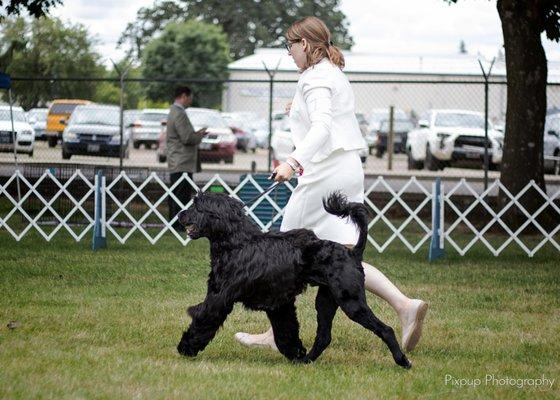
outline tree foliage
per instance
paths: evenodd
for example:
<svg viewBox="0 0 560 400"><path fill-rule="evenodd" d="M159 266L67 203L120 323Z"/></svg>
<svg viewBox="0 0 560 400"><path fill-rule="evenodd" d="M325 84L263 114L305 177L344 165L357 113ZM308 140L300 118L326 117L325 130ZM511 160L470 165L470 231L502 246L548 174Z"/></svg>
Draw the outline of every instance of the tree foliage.
<svg viewBox="0 0 560 400"><path fill-rule="evenodd" d="M100 57L93 49L94 41L83 26L79 24L73 25L64 23L59 19L40 18L29 21L20 17L4 19L0 33L2 69L14 77L93 77L100 76L103 70L99 61ZM13 90L16 101L25 108L43 105L54 98L80 98L91 99L95 92L95 83L79 81L33 81L14 81Z"/></svg>
<svg viewBox="0 0 560 400"><path fill-rule="evenodd" d="M62 3L62 0L7 0L9 1L0 0L0 9L5 8L5 14L0 11L0 21L8 15L19 15L26 11L33 17L40 17L48 14L51 9Z"/></svg>
<svg viewBox="0 0 560 400"><path fill-rule="evenodd" d="M211 80L226 79L228 75L227 67L230 61L227 38L218 26L196 21L188 21L183 23L174 23L168 24L161 36L151 41L146 47L143 57L142 67L144 77L148 78L181 80L189 85L195 92L194 102L196 106L218 107L221 103L222 83L189 84L188 79L206 79ZM173 89L181 82L149 82L146 86L146 93L149 100L156 101L168 101L172 99Z"/></svg>
<svg viewBox="0 0 560 400"><path fill-rule="evenodd" d="M209 0L165 0L154 4L153 6L140 8L135 21L128 24L119 40L119 45L127 47L130 54L136 58L140 58L148 42L163 31L166 25L171 22L182 22L194 19L220 26L228 38L232 58L237 59L252 54L258 47L277 47L283 44L283 34L290 24L300 18L311 15L319 17L327 24L333 35L333 40L340 48L349 49L353 44L353 40L349 34L347 18L339 8L340 0L241 0L231 1Z"/></svg>

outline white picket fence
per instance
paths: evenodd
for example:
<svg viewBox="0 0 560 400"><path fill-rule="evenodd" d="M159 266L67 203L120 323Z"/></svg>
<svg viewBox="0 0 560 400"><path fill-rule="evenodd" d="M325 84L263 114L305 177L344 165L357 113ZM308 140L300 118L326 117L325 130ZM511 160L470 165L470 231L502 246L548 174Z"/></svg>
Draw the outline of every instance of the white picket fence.
<svg viewBox="0 0 560 400"><path fill-rule="evenodd" d="M463 256L478 243L482 243L496 257L509 246L515 244L531 257L549 242L559 252L560 225L548 232L537 219L547 209L560 217L560 189L553 194L545 194L533 181L514 196L497 180L481 193L477 192L472 184L465 180L452 184L441 184L438 197L436 187L440 182L434 182L430 191L413 176L397 191L381 176L366 189L365 203L372 213L368 241L380 253L393 243L400 242L414 254L433 238L441 249L450 246ZM155 171L140 182L123 172L108 183L104 176L87 177L78 169L65 181L60 180L47 169L38 179L31 181L17 170L0 188L0 231L5 230L18 241L35 229L47 242L65 230L75 241L82 241L98 223L101 235L115 238L119 243L126 243L132 235L139 233L154 245L166 234L170 234L186 246L191 240L173 228L176 217L169 221L166 214L168 197L172 197L183 208L189 208L193 201L183 205L173 192L178 182L170 188ZM276 201L273 193L268 193L246 209L247 213L263 231L267 231L282 217L283 209ZM182 178L196 190L206 191L218 185L231 196L239 198L240 192L248 185L262 193L264 189L250 173L238 184L231 187L217 174L200 188L185 174ZM528 212L519 200L531 188L544 198L542 206L533 213ZM503 217L511 207L516 207L526 216L526 221L515 230L509 227ZM272 207L272 217L264 223L257 215L257 207L265 201ZM508 204L497 211L491 200L500 189L510 198ZM473 212L476 208L487 213L487 221L482 227L473 222ZM389 196L384 205L370 199L373 195L381 192ZM149 185L158 189L161 193L155 200L144 191ZM532 224L539 234L526 235L522 232ZM44 185L56 188L56 193L45 194ZM140 215L132 210L134 204L142 204ZM63 211L57 205L62 199L69 205ZM414 204L409 203L406 195L415 192ZM404 217L394 217L394 207L399 208ZM81 187L79 196L74 194L76 184ZM291 191L295 188L286 181L285 187ZM127 188L126 197L122 198L122 186ZM31 201L35 206L34 212L29 211ZM378 232L385 232L385 237L379 238ZM461 210L459 203L469 205ZM497 226L501 234L495 232ZM48 214L49 222L44 221ZM73 222L78 217L79 223Z"/></svg>

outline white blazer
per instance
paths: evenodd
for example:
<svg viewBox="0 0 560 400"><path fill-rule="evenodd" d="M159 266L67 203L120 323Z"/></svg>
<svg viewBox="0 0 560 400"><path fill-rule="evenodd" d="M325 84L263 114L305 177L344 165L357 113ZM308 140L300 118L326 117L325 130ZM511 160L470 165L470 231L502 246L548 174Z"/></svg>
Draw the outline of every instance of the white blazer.
<svg viewBox="0 0 560 400"><path fill-rule="evenodd" d="M304 169L311 162L315 163L323 161L334 151L339 149L350 150L356 150L366 148L366 143L361 133L355 114L355 104L353 91L347 78L341 70L330 62L327 57L317 64L305 70L301 75L298 82L296 92L292 102L289 117L291 132L296 149L290 156L296 160Z"/></svg>

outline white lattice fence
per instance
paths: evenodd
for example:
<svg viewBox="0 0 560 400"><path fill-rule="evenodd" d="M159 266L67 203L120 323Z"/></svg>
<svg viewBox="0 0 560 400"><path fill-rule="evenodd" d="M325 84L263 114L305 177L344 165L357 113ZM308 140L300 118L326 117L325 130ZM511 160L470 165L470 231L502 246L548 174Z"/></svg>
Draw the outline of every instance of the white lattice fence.
<svg viewBox="0 0 560 400"><path fill-rule="evenodd" d="M89 200L93 202L94 184L77 169L63 184L55 177L51 171L46 170L44 174L32 184L20 171L16 171L0 189L0 199L7 201L11 206L7 213L0 218L0 227L5 229L19 242L33 227L45 240L49 241L63 229L67 232L77 241L82 240L94 224L94 218L93 211L89 211L84 208L84 203ZM85 192L76 197L69 189L73 184L79 184L86 187ZM56 193L48 195L39 188L46 184L57 187ZM64 199L71 205L61 212L54 204ZM41 206L36 214L31 213L28 206L33 201ZM71 224L70 219L78 213L85 223ZM46 227L53 227L49 232ZM44 221L48 215L48 221Z"/></svg>
<svg viewBox="0 0 560 400"><path fill-rule="evenodd" d="M410 251L416 254L434 235L434 217L440 222L439 247L449 246L463 256L479 242L497 257L511 244L516 245L531 257L549 242L559 252L560 225L548 230L539 220L544 214L560 216L559 200L560 190L548 196L533 181L514 196L498 181L493 182L488 189L480 193L475 184L462 180L455 184L441 187L440 196L436 196L436 182L427 186L413 177L396 190L384 177L379 177L365 190L365 203L373 215L369 224L368 242L379 252L383 252L392 244L402 244ZM171 187L154 172L140 182L123 172L108 183L105 178L88 178L78 170L68 179L61 181L48 170L33 183L18 171L0 187L0 199L2 206L0 217L0 229L5 229L15 240L20 240L34 228L47 242L62 231L68 232L76 241L83 240L94 224L96 218L93 209L95 191L99 192L101 204L98 223L103 230L123 244L134 234L140 234L152 244L157 243L167 232L185 246L191 240L173 227L177 217L169 219L167 212L167 202L171 198L183 208L189 208L193 201L183 204L173 191L184 181L195 191L208 191L218 187L230 195L241 200L241 192L249 187L261 194L267 189L252 175L245 176L237 185L231 186L217 174L200 187L186 174ZM264 231L268 231L283 216L283 207L276 202L273 193L266 193L247 209L247 214ZM530 190L542 197L542 206L530 214L524 207L521 200ZM522 225L514 229L508 226L504 217L510 208L517 208L527 219ZM498 210L493 201L498 191L504 192L510 201ZM261 220L256 209L265 204L269 206L271 213L266 221ZM538 232L538 241L534 233L529 237L524 232L531 226ZM289 193L295 188L286 181L284 189ZM43 186L47 184L55 188L46 195ZM63 199L67 205L63 210L57 205ZM442 205L440 215L435 206L438 202ZM29 211L32 200L35 208L33 212ZM483 218L474 214L486 213ZM71 222L79 217L80 223Z"/></svg>
<svg viewBox="0 0 560 400"><path fill-rule="evenodd" d="M451 215L441 215L442 227L445 221L451 221L449 226L443 229L443 237L459 254L464 255L479 241L493 254L497 256L513 243L517 244L530 258L548 242L560 252L560 247L556 236L559 232L560 225L553 222L560 220L560 209L555 202L560 197L560 189L548 196L533 180L518 193L514 195L498 180L494 181L486 190L479 194L464 178L457 183L447 192L442 189L442 203L452 211ZM509 226L505 219L506 212L515 208L519 209L526 219L520 226L514 229ZM531 214L523 205L520 200L526 195L533 195L535 193L542 198L541 206ZM460 245L453 237L453 232L462 224L473 235L472 239ZM468 217L478 206L486 213L486 222L478 229ZM470 205L461 211L452 197L460 191L465 192L472 197ZM495 195L499 190L507 196L508 202L500 207L491 203L489 199L491 194ZM491 230L496 228L506 234L497 236L501 239L492 244L489 239ZM539 221L539 216L544 217L543 211L547 210L546 218L550 220L545 224ZM521 236L522 232L530 229L534 232L530 235Z"/></svg>

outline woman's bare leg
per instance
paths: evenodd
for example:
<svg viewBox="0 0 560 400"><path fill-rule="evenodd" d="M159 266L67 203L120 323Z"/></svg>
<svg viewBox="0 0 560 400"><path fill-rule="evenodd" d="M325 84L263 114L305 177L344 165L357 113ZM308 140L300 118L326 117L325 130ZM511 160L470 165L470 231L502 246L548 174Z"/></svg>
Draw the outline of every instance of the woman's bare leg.
<svg viewBox="0 0 560 400"><path fill-rule="evenodd" d="M381 272L373 266L367 263L362 262L365 278L365 288L372 293L386 301L396 312L401 322L402 330L402 345L406 352L413 350L421 337L423 322L429 305L420 299L411 299L406 296Z"/></svg>

